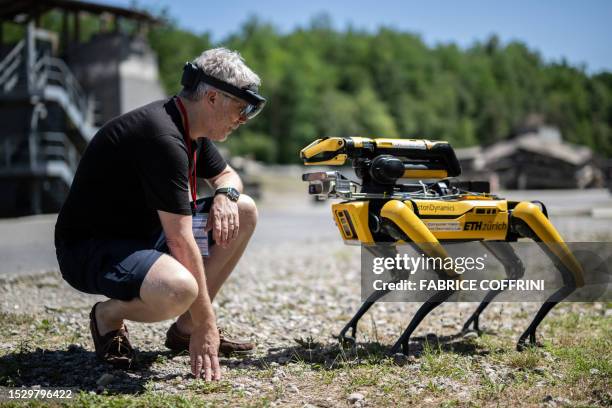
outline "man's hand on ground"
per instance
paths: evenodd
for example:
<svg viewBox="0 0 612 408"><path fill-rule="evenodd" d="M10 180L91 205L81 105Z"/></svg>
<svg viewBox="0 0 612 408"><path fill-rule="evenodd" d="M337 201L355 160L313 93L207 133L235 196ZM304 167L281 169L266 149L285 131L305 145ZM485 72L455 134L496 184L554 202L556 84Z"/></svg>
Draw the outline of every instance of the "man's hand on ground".
<svg viewBox="0 0 612 408"><path fill-rule="evenodd" d="M206 231L213 230L213 240L222 247L225 247L238 236L239 226L239 216L237 203L231 200L224 194L217 194L214 198L211 207L206 227Z"/></svg>
<svg viewBox="0 0 612 408"><path fill-rule="evenodd" d="M218 358L219 342L220 344L219 333L216 324L214 323L196 327L190 337L190 343L189 347L192 372L197 379L202 375L206 381L217 380L221 380L221 372Z"/></svg>

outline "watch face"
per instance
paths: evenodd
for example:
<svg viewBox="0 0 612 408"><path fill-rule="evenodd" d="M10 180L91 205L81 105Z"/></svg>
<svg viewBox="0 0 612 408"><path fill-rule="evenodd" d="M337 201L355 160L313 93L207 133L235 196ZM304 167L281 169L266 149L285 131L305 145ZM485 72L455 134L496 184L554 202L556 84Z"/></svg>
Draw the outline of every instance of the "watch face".
<svg viewBox="0 0 612 408"><path fill-rule="evenodd" d="M232 188L228 188L227 195L232 201L238 201L240 194L236 189Z"/></svg>

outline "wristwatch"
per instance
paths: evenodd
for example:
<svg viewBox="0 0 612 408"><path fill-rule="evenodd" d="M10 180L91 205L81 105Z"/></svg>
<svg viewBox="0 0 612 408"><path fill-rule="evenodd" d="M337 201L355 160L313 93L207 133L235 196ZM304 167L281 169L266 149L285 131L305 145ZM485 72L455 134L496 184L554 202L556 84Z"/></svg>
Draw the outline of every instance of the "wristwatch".
<svg viewBox="0 0 612 408"><path fill-rule="evenodd" d="M225 194L231 201L236 202L237 202L240 196L240 192L236 189L232 187L224 187L222 188L217 188L215 192L215 196L218 194Z"/></svg>

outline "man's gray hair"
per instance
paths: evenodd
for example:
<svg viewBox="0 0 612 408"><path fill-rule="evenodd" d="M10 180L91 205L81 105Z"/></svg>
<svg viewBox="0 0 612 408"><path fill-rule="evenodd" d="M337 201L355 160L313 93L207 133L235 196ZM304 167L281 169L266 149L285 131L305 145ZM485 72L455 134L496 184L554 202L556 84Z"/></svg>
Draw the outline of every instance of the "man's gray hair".
<svg viewBox="0 0 612 408"><path fill-rule="evenodd" d="M245 63L244 59L237 51L233 51L226 48L217 48L204 51L199 57L192 61L193 64L202 69L205 73L218 79L240 88L254 88L259 87L261 81L258 75L253 72ZM184 88L179 95L193 101L197 101L202 99L207 90L213 87L200 81L194 90Z"/></svg>

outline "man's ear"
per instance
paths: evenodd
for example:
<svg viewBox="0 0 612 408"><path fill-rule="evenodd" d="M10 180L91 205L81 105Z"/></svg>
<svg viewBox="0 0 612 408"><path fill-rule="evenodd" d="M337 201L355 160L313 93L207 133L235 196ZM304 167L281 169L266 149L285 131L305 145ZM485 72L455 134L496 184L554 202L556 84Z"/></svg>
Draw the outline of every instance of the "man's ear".
<svg viewBox="0 0 612 408"><path fill-rule="evenodd" d="M205 97L207 102L208 102L212 105L214 105L218 99L219 95L215 90L210 89L206 92L206 96Z"/></svg>

